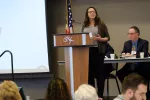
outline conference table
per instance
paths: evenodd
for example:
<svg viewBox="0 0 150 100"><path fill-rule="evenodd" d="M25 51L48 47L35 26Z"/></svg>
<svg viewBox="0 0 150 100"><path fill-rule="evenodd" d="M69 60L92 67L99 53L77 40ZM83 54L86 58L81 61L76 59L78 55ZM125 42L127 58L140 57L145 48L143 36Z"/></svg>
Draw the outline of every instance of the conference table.
<svg viewBox="0 0 150 100"><path fill-rule="evenodd" d="M110 59L111 58L104 59L104 63L127 63L140 62L150 62L150 57L147 57L143 58L124 58ZM65 61L57 61L58 64L61 65L65 64Z"/></svg>
<svg viewBox="0 0 150 100"><path fill-rule="evenodd" d="M124 58L110 59L111 58L104 59L104 63L128 63L141 62L150 62L150 57L147 57L143 58ZM58 65L64 65L65 63L65 61L57 61ZM148 89L149 91L149 87L148 85Z"/></svg>

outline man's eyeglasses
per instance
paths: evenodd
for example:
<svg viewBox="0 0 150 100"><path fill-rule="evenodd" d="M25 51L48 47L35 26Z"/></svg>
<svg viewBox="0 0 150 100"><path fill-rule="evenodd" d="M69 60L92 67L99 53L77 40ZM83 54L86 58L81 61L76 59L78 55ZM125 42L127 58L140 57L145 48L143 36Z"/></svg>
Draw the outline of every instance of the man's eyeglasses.
<svg viewBox="0 0 150 100"><path fill-rule="evenodd" d="M137 33L128 33L126 34L131 35L135 34Z"/></svg>

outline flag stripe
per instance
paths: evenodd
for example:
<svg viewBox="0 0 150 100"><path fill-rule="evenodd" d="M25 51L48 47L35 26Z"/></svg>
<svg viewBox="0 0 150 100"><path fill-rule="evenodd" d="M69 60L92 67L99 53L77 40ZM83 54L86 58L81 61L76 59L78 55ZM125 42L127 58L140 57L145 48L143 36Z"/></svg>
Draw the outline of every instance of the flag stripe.
<svg viewBox="0 0 150 100"><path fill-rule="evenodd" d="M71 5L71 1L69 0L67 0L67 4L66 9L67 9L66 16L66 30L70 30L65 32L68 32L66 34L74 33L73 32L73 27L72 20L72 16Z"/></svg>

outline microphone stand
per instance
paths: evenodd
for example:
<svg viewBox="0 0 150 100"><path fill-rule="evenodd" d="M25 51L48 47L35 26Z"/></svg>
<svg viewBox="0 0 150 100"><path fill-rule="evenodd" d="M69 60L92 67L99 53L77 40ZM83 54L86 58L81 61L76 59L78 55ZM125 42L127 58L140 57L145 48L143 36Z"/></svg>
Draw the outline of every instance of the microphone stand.
<svg viewBox="0 0 150 100"><path fill-rule="evenodd" d="M74 20L72 20L72 23L81 24L83 23L77 22Z"/></svg>
<svg viewBox="0 0 150 100"><path fill-rule="evenodd" d="M13 55L11 51L7 50L6 50L3 52L2 53L0 56L1 58L7 51L11 56L11 69L12 75L12 79L14 82L14 75L13 62Z"/></svg>

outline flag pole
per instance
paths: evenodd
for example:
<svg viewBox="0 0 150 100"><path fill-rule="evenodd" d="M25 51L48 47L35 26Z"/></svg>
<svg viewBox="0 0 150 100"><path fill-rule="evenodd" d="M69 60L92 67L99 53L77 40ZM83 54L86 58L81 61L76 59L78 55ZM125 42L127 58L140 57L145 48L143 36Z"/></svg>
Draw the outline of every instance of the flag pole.
<svg viewBox="0 0 150 100"><path fill-rule="evenodd" d="M68 0L66 0L66 23L68 26L68 5L67 7Z"/></svg>
<svg viewBox="0 0 150 100"><path fill-rule="evenodd" d="M67 35L68 33L68 0L66 0L66 22L65 31Z"/></svg>

